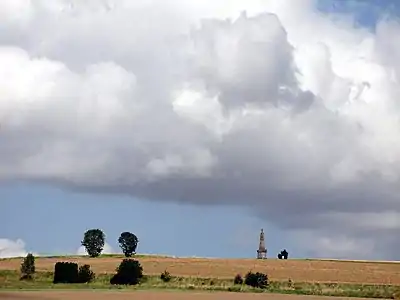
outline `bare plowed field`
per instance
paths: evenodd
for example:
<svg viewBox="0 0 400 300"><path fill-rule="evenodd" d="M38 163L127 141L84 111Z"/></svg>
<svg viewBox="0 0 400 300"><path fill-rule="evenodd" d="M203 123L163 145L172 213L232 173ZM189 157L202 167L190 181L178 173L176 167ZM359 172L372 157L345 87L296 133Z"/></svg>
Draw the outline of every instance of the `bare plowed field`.
<svg viewBox="0 0 400 300"><path fill-rule="evenodd" d="M268 274L271 280L286 280L290 279L296 282L329 282L352 283L375 284L393 284L400 285L400 263L378 262L325 261L311 260L284 260L270 259L262 261L253 259L217 259L195 258L170 258L147 257L139 259L143 266L145 274L154 275L158 275L166 269L174 276L185 276L217 278L232 278L238 273L244 275L250 270L264 272ZM36 271L53 271L54 265L57 261L72 261L82 264L90 264L96 273L114 273L122 258L110 257L93 258L95 259L79 257L81 258L36 258ZM0 260L0 269L19 270L21 259L10 259L8 260Z"/></svg>
<svg viewBox="0 0 400 300"><path fill-rule="evenodd" d="M43 291L39 292L14 292L0 293L0 300L73 300L77 299L94 300L226 300L257 300L261 299L268 300L325 300L350 300L350 298L318 297L314 296L277 295L275 294L251 294L241 293L237 294L231 293L206 293L172 292L118 292L86 292L78 291L64 292Z"/></svg>

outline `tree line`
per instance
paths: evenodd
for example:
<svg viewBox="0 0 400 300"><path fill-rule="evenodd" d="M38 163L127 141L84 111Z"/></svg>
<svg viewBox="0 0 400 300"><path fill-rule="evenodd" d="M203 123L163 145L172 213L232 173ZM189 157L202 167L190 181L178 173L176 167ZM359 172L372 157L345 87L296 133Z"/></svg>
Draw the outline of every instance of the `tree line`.
<svg viewBox="0 0 400 300"><path fill-rule="evenodd" d="M85 247L86 251L90 257L94 258L100 256L100 255L104 249L105 241L106 237L103 231L99 229L90 229L85 232L83 240L81 241L81 245ZM139 241L136 235L130 232L122 232L118 240L119 245L125 257L130 257L135 254Z"/></svg>

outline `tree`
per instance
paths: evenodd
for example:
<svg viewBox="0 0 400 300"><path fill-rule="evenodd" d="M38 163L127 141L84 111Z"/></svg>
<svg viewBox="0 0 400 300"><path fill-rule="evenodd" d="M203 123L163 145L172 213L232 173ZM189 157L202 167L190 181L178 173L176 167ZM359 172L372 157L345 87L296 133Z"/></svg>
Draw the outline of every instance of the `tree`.
<svg viewBox="0 0 400 300"><path fill-rule="evenodd" d="M282 250L278 255L278 258L281 259L288 259L288 255L289 255L286 249Z"/></svg>
<svg viewBox="0 0 400 300"><path fill-rule="evenodd" d="M118 240L120 247L124 253L125 257L131 257L135 252L139 241L136 235L130 232L122 232Z"/></svg>
<svg viewBox="0 0 400 300"><path fill-rule="evenodd" d="M85 232L83 241L81 243L82 246L84 246L86 250L90 257L97 257L100 255L104 248L105 240L105 235L102 230L98 229L90 229Z"/></svg>
<svg viewBox="0 0 400 300"><path fill-rule="evenodd" d="M28 253L26 257L24 259L22 263L20 268L21 274L21 280L27 279L30 280L32 279L35 272L35 259L33 255L34 254Z"/></svg>

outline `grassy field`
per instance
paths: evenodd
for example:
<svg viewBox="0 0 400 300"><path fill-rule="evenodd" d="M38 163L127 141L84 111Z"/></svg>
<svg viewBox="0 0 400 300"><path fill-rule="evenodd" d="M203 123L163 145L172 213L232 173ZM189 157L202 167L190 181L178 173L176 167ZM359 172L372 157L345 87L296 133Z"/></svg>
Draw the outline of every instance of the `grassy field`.
<svg viewBox="0 0 400 300"><path fill-rule="evenodd" d="M175 277L168 283L163 282L158 276L147 275L139 286L110 286L109 281L111 274L98 274L95 281L89 284L52 284L53 275L52 272L40 272L36 274L34 281L20 281L18 271L3 271L0 271L0 289L3 290L106 290L123 290L127 291L148 290L177 290L200 291L219 291L249 293L273 293L286 294L309 295L374 298L391 298L397 290L397 287L388 285L341 284L279 281L272 281L269 286L268 290L254 289L244 285L233 285L233 279L228 279L189 277Z"/></svg>
<svg viewBox="0 0 400 300"><path fill-rule="evenodd" d="M280 260L270 259L262 261L253 259L216 259L194 258L176 258L152 256L139 256L138 258L143 266L146 277L143 283L137 287L124 287L123 289L131 290L144 289L177 289L205 291L262 292L245 286L233 286L233 277L238 273L244 275L250 270L268 273L271 283L267 292L274 293L339 296L348 297L385 298L391 298L400 286L400 264L385 262L368 262L301 260ZM123 256L106 256L93 259L85 257L36 257L36 267L37 273L33 282L19 280L19 267L22 259L0 259L0 289L121 289L121 287L111 287L108 282ZM97 277L93 283L80 285L52 285L52 272L56 261L72 261L81 264L90 264L95 272ZM172 282L164 283L159 277L164 270L168 270L174 276Z"/></svg>
<svg viewBox="0 0 400 300"><path fill-rule="evenodd" d="M196 258L176 258L152 256L139 256L138 259L141 263L147 275L158 275L166 269L174 276L231 279L237 274L245 275L248 271L260 271L268 274L270 279L274 281L286 281L291 280L297 282L349 283L362 284L383 284L400 285L400 263L378 262L360 262L328 260L324 261L314 260L287 260L269 259L265 260L247 259L218 259ZM36 258L36 270L41 271L53 271L54 265L57 261L70 261L82 264L90 264L96 274L113 273L124 256L103 256L99 258L77 257L56 257ZM22 259L2 259L0 263L0 270L18 270Z"/></svg>

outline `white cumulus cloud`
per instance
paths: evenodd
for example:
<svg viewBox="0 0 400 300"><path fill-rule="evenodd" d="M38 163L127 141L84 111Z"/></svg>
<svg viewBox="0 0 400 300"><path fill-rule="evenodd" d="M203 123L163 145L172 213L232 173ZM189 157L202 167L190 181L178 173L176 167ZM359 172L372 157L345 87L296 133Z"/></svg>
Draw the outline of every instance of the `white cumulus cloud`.
<svg viewBox="0 0 400 300"><path fill-rule="evenodd" d="M375 32L353 27L348 18L331 18L318 12L312 0L258 0L221 2L208 0L184 1L107 0L97 1L53 0L24 1L6 0L0 3L0 122L0 178L43 182L81 191L123 193L149 200L177 201L204 204L232 204L253 208L256 215L291 233L301 231L315 241L316 246L332 256L354 256L355 240L372 250L364 255L397 258L400 203L400 129L399 125L400 67L400 25L393 21L380 21Z"/></svg>
<svg viewBox="0 0 400 300"><path fill-rule="evenodd" d="M14 240L7 239L3 238L0 238L0 258L4 258L21 257L26 256L28 252L26 250L24 241L20 239Z"/></svg>
<svg viewBox="0 0 400 300"><path fill-rule="evenodd" d="M103 254L113 254L118 253L107 243L105 243L102 253ZM84 246L80 246L76 252L77 255L87 255L87 252Z"/></svg>

